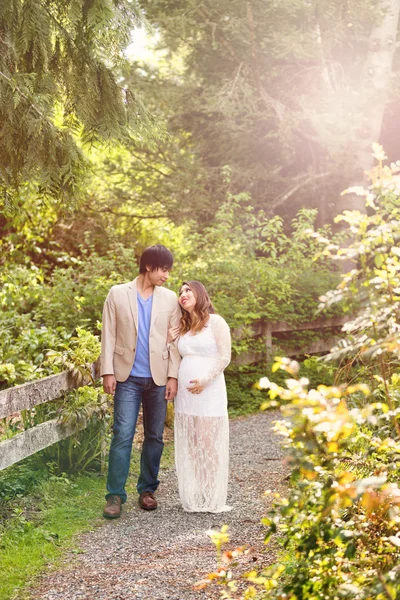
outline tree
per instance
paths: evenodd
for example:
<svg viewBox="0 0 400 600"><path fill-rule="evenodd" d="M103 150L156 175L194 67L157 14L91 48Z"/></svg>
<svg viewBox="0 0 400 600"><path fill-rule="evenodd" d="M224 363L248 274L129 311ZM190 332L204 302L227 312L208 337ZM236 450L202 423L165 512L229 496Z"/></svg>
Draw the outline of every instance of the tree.
<svg viewBox="0 0 400 600"><path fill-rule="evenodd" d="M380 0L377 4L380 16L371 29L368 41L368 48L361 74L361 84L358 94L353 94L354 106L351 112L355 117L353 128L352 143L354 151L355 166L358 172L353 182L365 183L365 172L369 172L373 165L372 145L381 139L382 127L386 106L391 93L393 74L393 63L396 50L396 38L399 24L400 0ZM342 196L342 200L338 202L338 211L352 208L364 211L365 207L362 196L352 195Z"/></svg>
<svg viewBox="0 0 400 600"><path fill-rule="evenodd" d="M27 184L39 194L56 197L60 203L77 195L80 178L87 167L80 145L98 140L115 140L145 133L147 115L133 91L120 86L118 70L123 61L123 51L128 42L130 30L138 14L136 4L126 0L3 0L0 5L0 185L5 206L21 197Z"/></svg>
<svg viewBox="0 0 400 600"><path fill-rule="evenodd" d="M318 206L323 221L330 221L342 208L338 195L345 185L358 179L358 173L367 167L365 153L378 138L386 102L393 98L395 90L390 88L391 69L396 48L394 41L398 23L398 0L325 0L289 0L267 3L262 0L222 0L218 2L187 0L176 1L140 0L146 16L163 33L163 43L173 57L178 51L184 58L184 76L176 78L174 112L169 124L173 127L182 127L191 133L199 163L213 173L229 164L233 175L230 191L251 193L252 203L268 212L292 215L299 206ZM374 41L378 37L387 40L379 53ZM374 123L367 133L363 129L363 121ZM370 81L372 62L378 66ZM380 85L378 101L374 88ZM375 101L377 110L371 115Z"/></svg>

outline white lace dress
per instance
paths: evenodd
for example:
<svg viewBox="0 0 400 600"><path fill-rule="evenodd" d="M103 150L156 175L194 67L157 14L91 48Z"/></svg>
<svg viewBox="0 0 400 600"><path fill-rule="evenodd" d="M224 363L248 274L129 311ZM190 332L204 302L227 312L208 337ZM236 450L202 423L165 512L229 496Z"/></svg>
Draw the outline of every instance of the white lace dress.
<svg viewBox="0 0 400 600"><path fill-rule="evenodd" d="M178 479L180 499L184 510L190 512L210 512L215 513L231 510L226 504L228 481L229 455L229 430L226 387L223 371L229 363L231 355L231 343L229 326L221 316L212 314L207 326L199 333L193 335L189 332L179 338L178 348L182 358L178 375L178 390L175 402L175 420L174 427L176 468ZM199 395L187 391L192 379L198 379L205 388Z"/></svg>

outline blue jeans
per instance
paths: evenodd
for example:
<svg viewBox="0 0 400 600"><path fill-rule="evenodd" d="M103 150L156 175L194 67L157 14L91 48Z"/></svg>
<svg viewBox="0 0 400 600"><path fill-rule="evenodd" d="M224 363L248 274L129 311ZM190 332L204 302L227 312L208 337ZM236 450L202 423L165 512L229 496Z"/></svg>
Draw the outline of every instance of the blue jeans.
<svg viewBox="0 0 400 600"><path fill-rule="evenodd" d="M163 447L163 433L166 414L165 386L157 386L151 378L129 376L125 382L117 382L116 390L114 398L114 418L113 435L110 449L106 499L109 495L119 495L124 504L127 497L125 486L129 471L132 446L140 406L142 403L143 409L144 441L142 447L140 463L140 473L137 485L137 490L139 494L145 491L155 492L159 484L158 477L159 468Z"/></svg>

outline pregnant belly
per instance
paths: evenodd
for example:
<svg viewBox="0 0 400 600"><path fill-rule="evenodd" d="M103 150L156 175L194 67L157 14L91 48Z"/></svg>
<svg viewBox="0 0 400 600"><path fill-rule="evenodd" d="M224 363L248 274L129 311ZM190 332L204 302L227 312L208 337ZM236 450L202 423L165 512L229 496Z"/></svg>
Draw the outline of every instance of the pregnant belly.
<svg viewBox="0 0 400 600"><path fill-rule="evenodd" d="M189 382L195 379L202 379L207 378L215 367L215 358L190 355L186 355L181 362L178 377L178 392L175 401L175 414L181 413L200 416L213 417L226 416L227 412L227 397L224 377L222 373L207 383L203 391L199 394L193 394L187 390L194 385Z"/></svg>
<svg viewBox="0 0 400 600"><path fill-rule="evenodd" d="M180 364L178 378L180 385L189 386L191 380L198 379L202 379L208 376L214 365L214 361L212 358L193 355L185 355Z"/></svg>

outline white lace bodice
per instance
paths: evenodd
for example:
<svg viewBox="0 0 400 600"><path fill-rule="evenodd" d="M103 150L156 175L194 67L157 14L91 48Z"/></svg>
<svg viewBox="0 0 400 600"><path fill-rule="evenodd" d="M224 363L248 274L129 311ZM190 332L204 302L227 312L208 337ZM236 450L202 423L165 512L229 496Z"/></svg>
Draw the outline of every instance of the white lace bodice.
<svg viewBox="0 0 400 600"><path fill-rule="evenodd" d="M183 336L179 338L178 345L178 350L182 357L190 356L199 357L206 359L203 363L204 372L199 372L197 377L202 385L207 385L223 372L230 362L231 356L231 339L229 327L223 318L219 315L211 314L208 325L201 332L194 335L188 332Z"/></svg>

